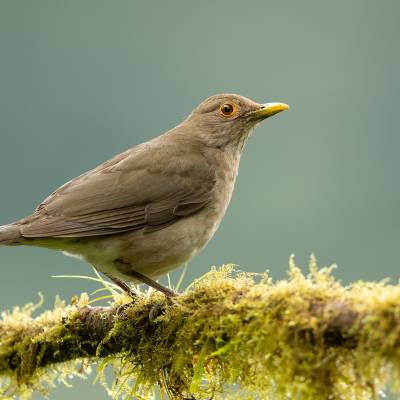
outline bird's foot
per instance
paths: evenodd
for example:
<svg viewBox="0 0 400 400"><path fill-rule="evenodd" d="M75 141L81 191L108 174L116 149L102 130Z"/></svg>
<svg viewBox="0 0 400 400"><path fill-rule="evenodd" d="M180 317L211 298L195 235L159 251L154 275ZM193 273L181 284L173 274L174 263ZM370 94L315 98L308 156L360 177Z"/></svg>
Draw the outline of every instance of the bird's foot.
<svg viewBox="0 0 400 400"><path fill-rule="evenodd" d="M159 302L152 306L149 313L149 321L152 322L158 317L162 315L164 310L166 306L173 304L173 299L170 297L166 297L165 299Z"/></svg>

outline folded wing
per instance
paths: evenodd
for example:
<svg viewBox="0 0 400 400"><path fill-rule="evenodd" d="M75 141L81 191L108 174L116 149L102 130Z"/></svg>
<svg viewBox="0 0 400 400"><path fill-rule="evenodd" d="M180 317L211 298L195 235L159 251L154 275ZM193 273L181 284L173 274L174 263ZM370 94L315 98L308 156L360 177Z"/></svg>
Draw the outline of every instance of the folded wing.
<svg viewBox="0 0 400 400"><path fill-rule="evenodd" d="M58 189L41 204L33 215L24 224L21 230L23 237L29 238L48 237L84 237L115 234L139 229L143 229L147 232L161 229L200 210L209 203L215 184L214 173L201 153L195 149L181 148L169 145L153 143L141 145L122 154L79 177L74 179Z"/></svg>

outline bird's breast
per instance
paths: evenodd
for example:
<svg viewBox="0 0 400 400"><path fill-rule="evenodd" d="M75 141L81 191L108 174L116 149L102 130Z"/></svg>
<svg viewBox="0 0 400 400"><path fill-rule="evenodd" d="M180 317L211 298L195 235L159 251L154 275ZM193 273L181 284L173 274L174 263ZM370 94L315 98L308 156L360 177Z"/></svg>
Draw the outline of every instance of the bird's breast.
<svg viewBox="0 0 400 400"><path fill-rule="evenodd" d="M217 167L215 172L216 182L214 190L214 199L216 207L224 214L229 203L231 199L234 188L235 183L238 172L240 157L239 155L229 155L223 154L217 157L216 163Z"/></svg>
<svg viewBox="0 0 400 400"><path fill-rule="evenodd" d="M224 155L217 158L215 164L217 167L215 171L215 176L216 180L213 192L212 201L208 206L205 215L207 220L204 225L209 226L210 232L210 239L219 226L230 202L233 192L238 171L239 161L239 157L235 158Z"/></svg>

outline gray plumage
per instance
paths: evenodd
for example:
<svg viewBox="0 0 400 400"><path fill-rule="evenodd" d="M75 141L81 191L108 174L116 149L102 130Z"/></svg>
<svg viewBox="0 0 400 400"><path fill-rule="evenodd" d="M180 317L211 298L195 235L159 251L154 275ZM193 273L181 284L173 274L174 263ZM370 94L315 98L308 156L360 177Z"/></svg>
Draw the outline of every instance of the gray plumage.
<svg viewBox="0 0 400 400"><path fill-rule="evenodd" d="M41 203L32 215L11 224L0 227L0 244L40 246L64 251L69 254L83 258L100 270L125 280L136 280L129 275L130 270L137 271L151 278L155 278L186 262L206 244L215 232L225 212L231 197L243 147L252 129L262 120L289 107L281 103L259 104L241 96L230 94L221 94L209 98L202 103L179 125L161 136L126 151L62 186Z"/></svg>

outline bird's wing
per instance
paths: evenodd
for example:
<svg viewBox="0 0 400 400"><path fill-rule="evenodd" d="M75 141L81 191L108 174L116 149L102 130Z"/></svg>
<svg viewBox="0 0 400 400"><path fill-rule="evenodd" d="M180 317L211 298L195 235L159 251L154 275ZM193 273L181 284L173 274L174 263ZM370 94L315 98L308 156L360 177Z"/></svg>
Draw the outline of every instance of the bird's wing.
<svg viewBox="0 0 400 400"><path fill-rule="evenodd" d="M48 237L83 237L115 234L143 228L149 232L161 229L184 217L188 216L200 210L210 201L215 182L215 173L198 150L165 144L160 145L152 143L138 146L120 155L89 172L74 179L58 189L41 204L33 215L22 227L22 235L27 238Z"/></svg>

